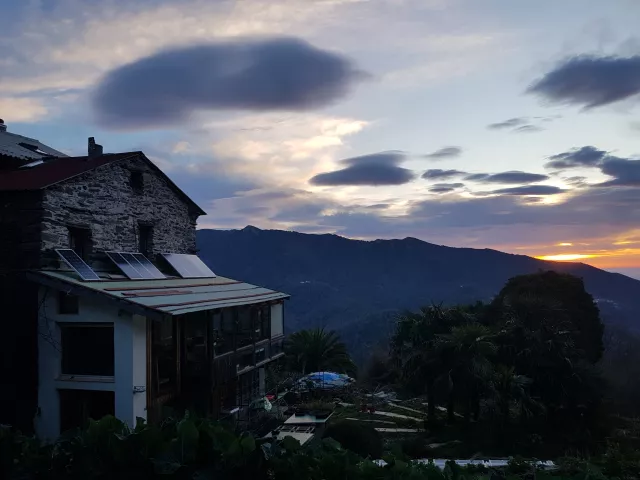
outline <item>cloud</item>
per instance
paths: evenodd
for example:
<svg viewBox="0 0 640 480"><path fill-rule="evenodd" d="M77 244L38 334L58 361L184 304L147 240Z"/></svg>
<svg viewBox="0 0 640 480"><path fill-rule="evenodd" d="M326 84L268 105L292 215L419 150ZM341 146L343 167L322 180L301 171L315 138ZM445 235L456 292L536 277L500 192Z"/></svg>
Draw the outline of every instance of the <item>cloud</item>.
<svg viewBox="0 0 640 480"><path fill-rule="evenodd" d="M516 196L535 195L540 196L557 194L565 192L566 190L554 186L542 185L526 185L528 186L523 186L499 189L487 193L502 195L512 195Z"/></svg>
<svg viewBox="0 0 640 480"><path fill-rule="evenodd" d="M635 160L611 156L607 156L600 167L601 171L606 175L614 177L614 179L600 184L597 186L640 186L640 159Z"/></svg>
<svg viewBox="0 0 640 480"><path fill-rule="evenodd" d="M47 114L48 110L39 99L29 98L20 98L0 97L0 110L3 119L9 124L9 122L33 122L39 120Z"/></svg>
<svg viewBox="0 0 640 480"><path fill-rule="evenodd" d="M102 79L93 94L92 103L99 122L106 127L133 128L159 127L183 122L195 113L201 110L302 111L329 105L346 96L357 81L365 76L357 70L350 60L331 52L319 49L299 39L284 37L268 39L247 39L194 46L162 51L113 70Z"/></svg>
<svg viewBox="0 0 640 480"><path fill-rule="evenodd" d="M514 129L513 132L516 133L532 133L541 131L545 130L541 127L536 125L528 124L527 125L523 125Z"/></svg>
<svg viewBox="0 0 640 480"><path fill-rule="evenodd" d="M440 149L434 152L425 155L425 158L433 159L434 160L438 160L457 157L461 155L462 151L462 148L457 146L449 146Z"/></svg>
<svg viewBox="0 0 640 480"><path fill-rule="evenodd" d="M565 60L532 84L527 91L554 103L582 106L587 109L603 106L624 100L640 93L640 55L628 57L581 55Z"/></svg>
<svg viewBox="0 0 640 480"><path fill-rule="evenodd" d="M524 117L515 117L504 121L490 124L486 127L489 129L498 130L506 129L510 129L521 126L528 123L528 118Z"/></svg>
<svg viewBox="0 0 640 480"><path fill-rule="evenodd" d="M423 179L446 179L455 177L465 175L465 172L453 169L446 170L440 169L428 169L422 176Z"/></svg>
<svg viewBox="0 0 640 480"><path fill-rule="evenodd" d="M406 158L402 152L390 151L344 159L339 162L347 167L331 172L319 174L310 179L309 183L318 186L331 186L352 185L363 186L400 185L405 184L414 179L415 175L411 170L398 166Z"/></svg>
<svg viewBox="0 0 640 480"><path fill-rule="evenodd" d="M554 155L549 158L549 162L545 164L545 168L561 169L581 167L590 167L595 166L604 159L607 154L605 150L600 150L592 146L585 146L580 148L575 148L569 151Z"/></svg>
<svg viewBox="0 0 640 480"><path fill-rule="evenodd" d="M464 183L439 183L433 185L428 191L431 193L448 193L464 187Z"/></svg>
<svg viewBox="0 0 640 480"><path fill-rule="evenodd" d="M495 174L490 174L480 173L467 175L463 180L474 181L485 183L516 184L520 184L535 183L550 179L549 175L529 173L520 171L508 171Z"/></svg>

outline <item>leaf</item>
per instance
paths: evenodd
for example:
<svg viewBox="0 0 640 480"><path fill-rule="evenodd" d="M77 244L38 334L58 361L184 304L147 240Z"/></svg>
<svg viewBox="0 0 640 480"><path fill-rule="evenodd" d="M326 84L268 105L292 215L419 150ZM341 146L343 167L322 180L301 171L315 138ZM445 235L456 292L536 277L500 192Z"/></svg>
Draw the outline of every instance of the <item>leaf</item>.
<svg viewBox="0 0 640 480"><path fill-rule="evenodd" d="M299 441L294 438L290 436L285 436L282 441L282 445L284 449L290 452L296 452L300 450L301 449L301 445Z"/></svg>
<svg viewBox="0 0 640 480"><path fill-rule="evenodd" d="M341 444L332 438L324 438L322 441L323 445L328 449L334 451L340 451L343 449L342 448Z"/></svg>
<svg viewBox="0 0 640 480"><path fill-rule="evenodd" d="M241 439L240 444L244 452L247 453L253 452L256 449L256 445L255 440L252 435L247 435Z"/></svg>

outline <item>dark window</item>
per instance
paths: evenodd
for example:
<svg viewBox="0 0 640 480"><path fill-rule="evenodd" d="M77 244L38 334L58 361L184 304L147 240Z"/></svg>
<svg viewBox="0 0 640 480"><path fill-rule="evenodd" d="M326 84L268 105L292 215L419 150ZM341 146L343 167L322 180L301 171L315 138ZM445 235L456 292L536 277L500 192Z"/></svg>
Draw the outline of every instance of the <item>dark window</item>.
<svg viewBox="0 0 640 480"><path fill-rule="evenodd" d="M130 175L130 184L133 191L138 194L142 194L144 190L144 179L142 171L132 171Z"/></svg>
<svg viewBox="0 0 640 480"><path fill-rule="evenodd" d="M58 301L58 314L79 314L79 300L76 295L68 294L64 292L59 292Z"/></svg>
<svg viewBox="0 0 640 480"><path fill-rule="evenodd" d="M271 316L271 309L269 305L260 307L259 312L259 334L258 339L262 340L270 338Z"/></svg>
<svg viewBox="0 0 640 480"><path fill-rule="evenodd" d="M146 256L150 256L153 250L153 227L149 225L139 225L139 252Z"/></svg>
<svg viewBox="0 0 640 480"><path fill-rule="evenodd" d="M233 350L233 346L235 326L234 310L230 309L216 311L213 315L213 331L214 353L217 356L227 353Z"/></svg>
<svg viewBox="0 0 640 480"><path fill-rule="evenodd" d="M82 259L87 260L91 252L91 231L89 228L75 227L68 227L69 233L69 248L75 251Z"/></svg>
<svg viewBox="0 0 640 480"><path fill-rule="evenodd" d="M90 419L96 420L108 415L115 415L115 397L114 392L108 391L64 390L59 390L60 406L60 421L61 433L69 430L73 428L83 428L87 427Z"/></svg>
<svg viewBox="0 0 640 480"><path fill-rule="evenodd" d="M161 321L154 321L152 325L152 381L155 392L161 394L173 392L177 387L177 343L175 337L175 326L172 318L166 318Z"/></svg>
<svg viewBox="0 0 640 480"><path fill-rule="evenodd" d="M72 375L114 376L114 329L113 324L61 324L62 356L62 373Z"/></svg>
<svg viewBox="0 0 640 480"><path fill-rule="evenodd" d="M250 307L238 307L238 327L236 341L237 349L253 344L252 319L252 312Z"/></svg>

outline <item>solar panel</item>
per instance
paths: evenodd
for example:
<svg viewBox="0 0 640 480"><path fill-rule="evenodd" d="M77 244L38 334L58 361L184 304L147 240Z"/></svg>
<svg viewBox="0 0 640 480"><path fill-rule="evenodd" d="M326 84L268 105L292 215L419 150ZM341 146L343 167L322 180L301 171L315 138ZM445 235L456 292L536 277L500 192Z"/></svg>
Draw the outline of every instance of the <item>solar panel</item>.
<svg viewBox="0 0 640 480"><path fill-rule="evenodd" d="M182 278L208 278L217 276L195 255L167 253L162 255L167 261L176 271Z"/></svg>
<svg viewBox="0 0 640 480"><path fill-rule="evenodd" d="M150 272L153 277L159 279L166 278L164 274L153 265L148 258L144 255L140 253L135 253L134 256L137 260L146 270Z"/></svg>
<svg viewBox="0 0 640 480"><path fill-rule="evenodd" d="M88 281L95 280L100 280L100 278L82 258L72 249L56 249L56 251L60 257L64 260L64 262L78 274L82 280Z"/></svg>
<svg viewBox="0 0 640 480"><path fill-rule="evenodd" d="M106 252L107 255L117 266L129 279L142 279L143 275L133 266L118 252Z"/></svg>
<svg viewBox="0 0 640 480"><path fill-rule="evenodd" d="M105 252L109 257L129 279L160 279L165 277L143 254L137 253L115 252Z"/></svg>

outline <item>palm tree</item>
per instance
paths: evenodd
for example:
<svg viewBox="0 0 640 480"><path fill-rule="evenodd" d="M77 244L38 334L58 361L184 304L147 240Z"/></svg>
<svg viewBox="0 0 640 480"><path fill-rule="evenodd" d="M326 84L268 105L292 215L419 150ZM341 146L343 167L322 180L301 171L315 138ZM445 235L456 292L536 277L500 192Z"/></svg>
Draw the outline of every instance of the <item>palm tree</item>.
<svg viewBox="0 0 640 480"><path fill-rule="evenodd" d="M465 405L465 417L468 421L472 410L476 421L479 415L481 392L487 389L493 369L492 358L496 352L497 348L492 338L490 328L476 323L471 323L466 325L454 326L449 334L439 335L440 340L439 347L442 357L448 368L449 382L450 386L449 391L448 412L449 420L452 421L456 394L462 394Z"/></svg>
<svg viewBox="0 0 640 480"><path fill-rule="evenodd" d="M405 381L421 390L426 389L428 410L427 415L430 424L435 420L435 409L436 405L435 396L436 384L446 370L446 366L442 360L439 335L450 332L453 325L457 325L468 321L468 314L457 308L444 308L438 305L432 305L420 309L419 313L406 313L399 317L395 333L392 339L391 346L393 356L402 368L402 373Z"/></svg>
<svg viewBox="0 0 640 480"><path fill-rule="evenodd" d="M496 365L494 371L493 385L493 390L495 394L499 413L505 426L509 421L511 406L514 402L519 408L521 413L521 417L524 417L529 408L537 403L529 396L528 389L533 380L523 375L516 374L514 366Z"/></svg>
<svg viewBox="0 0 640 480"><path fill-rule="evenodd" d="M289 336L285 345L285 351L289 368L303 374L320 371L328 371L353 374L356 368L348 353L345 345L335 331L325 331L323 327L309 330L302 330L294 333Z"/></svg>

